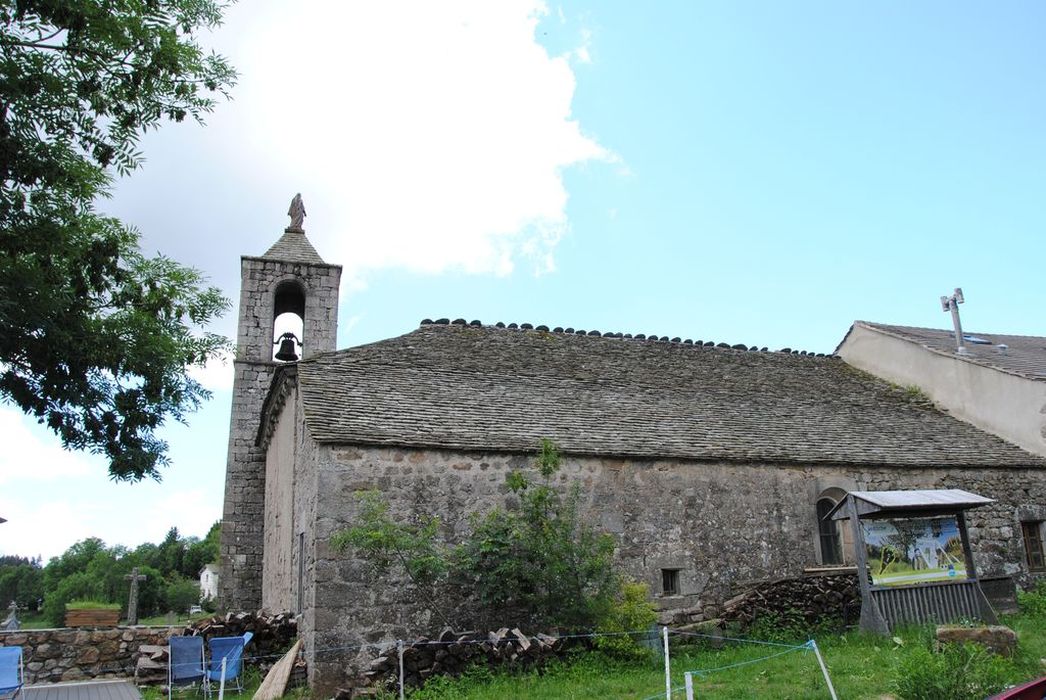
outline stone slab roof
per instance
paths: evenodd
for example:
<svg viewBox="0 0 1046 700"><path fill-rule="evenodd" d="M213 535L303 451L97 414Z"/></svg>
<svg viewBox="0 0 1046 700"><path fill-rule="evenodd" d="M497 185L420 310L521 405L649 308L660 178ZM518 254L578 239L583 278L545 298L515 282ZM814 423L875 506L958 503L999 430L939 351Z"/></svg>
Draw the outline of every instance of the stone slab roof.
<svg viewBox="0 0 1046 700"><path fill-rule="evenodd" d="M857 321L854 325L860 325L922 346L934 352L947 355L963 361L990 367L1037 381L1046 381L1046 337L996 334L964 331L966 352L962 355L957 354L954 331L946 330L911 327ZM1008 346L1004 352L997 347L1001 344ZM985 343L973 342L972 338L989 342Z"/></svg>
<svg viewBox="0 0 1046 700"><path fill-rule="evenodd" d="M425 324L408 335L318 356L296 364L307 430L320 443L357 444L476 450L532 452L545 436L567 453L624 457L802 464L846 464L904 466L1046 466L1043 459L936 410L925 401L831 357L713 347L661 340L644 340L473 325Z"/></svg>
<svg viewBox="0 0 1046 700"><path fill-rule="evenodd" d="M300 262L312 264L326 264L306 237L303 231L288 228L281 237L268 250L261 258L292 262Z"/></svg>

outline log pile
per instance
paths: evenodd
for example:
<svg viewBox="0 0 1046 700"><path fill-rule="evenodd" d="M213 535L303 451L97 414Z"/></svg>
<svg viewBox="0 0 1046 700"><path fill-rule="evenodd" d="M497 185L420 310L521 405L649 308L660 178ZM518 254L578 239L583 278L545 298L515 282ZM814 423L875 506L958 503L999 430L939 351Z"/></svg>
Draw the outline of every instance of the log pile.
<svg viewBox="0 0 1046 700"><path fill-rule="evenodd" d="M734 622L746 627L760 618L779 619L793 619L800 618L808 624L830 620L841 620L847 624L857 621L860 611L860 592L856 574L841 574L782 579L759 584L724 603L720 618L725 622Z"/></svg>
<svg viewBox="0 0 1046 700"><path fill-rule="evenodd" d="M212 617L189 624L183 633L188 636L202 636L208 640L213 637L236 636L252 631L253 636L244 653L244 660L247 665L258 667L264 673L276 663L292 644L297 636L297 623L294 615L289 612L270 614L263 610L256 613L241 612Z"/></svg>
<svg viewBox="0 0 1046 700"><path fill-rule="evenodd" d="M245 650L243 659L245 665L259 668L263 674L273 666L297 638L297 625L294 615L288 612L273 614L260 611L256 613L229 613L224 616L216 616L191 623L184 628L182 634L186 636L202 636L207 640L213 637L238 636L251 631L254 635ZM138 650L135 668L135 680L138 685L166 683L169 654L169 646L143 645Z"/></svg>
<svg viewBox="0 0 1046 700"><path fill-rule="evenodd" d="M544 634L528 636L518 628L502 628L496 631L456 633L448 627L434 639L422 638L404 646L403 655L405 685L419 686L432 675L458 675L474 664L483 663L491 666L509 664L525 667L537 666L562 655L574 640L564 639ZM398 649L391 648L373 661L363 675L369 685L394 685L398 683L399 667Z"/></svg>

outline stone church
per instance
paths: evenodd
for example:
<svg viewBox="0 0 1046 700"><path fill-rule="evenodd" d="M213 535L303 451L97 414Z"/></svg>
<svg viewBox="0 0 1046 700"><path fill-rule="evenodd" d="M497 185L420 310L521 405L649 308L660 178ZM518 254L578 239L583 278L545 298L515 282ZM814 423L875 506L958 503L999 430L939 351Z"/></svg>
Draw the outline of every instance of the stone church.
<svg viewBox="0 0 1046 700"><path fill-rule="evenodd" d="M851 545L831 521L820 519L849 490L960 488L995 499L994 505L971 512L969 523L977 566L983 573L1009 575L1026 584L1034 574L1021 539L1022 523L1046 521L1046 460L937 410L925 398L853 368L837 357L675 338L513 324L428 320L401 336L349 349L335 349L340 267L325 262L308 241L298 221L262 256L243 257L237 353L222 535L221 600L227 609L288 609L299 613L306 652L430 633L430 621L399 582L375 582L365 563L332 551L328 538L354 519L357 490L379 489L397 514L436 513L450 541L467 531L469 514L506 502L505 473L530 463L541 438L552 438L564 453L563 479L582 482L586 517L616 538L618 562L627 574L648 584L665 619L692 621L714 616L719 605L750 581L800 575L810 567L837 566L853 560ZM310 657L310 678L316 687L333 688L350 658ZM301 338L274 359L274 319L289 312L301 320Z"/></svg>

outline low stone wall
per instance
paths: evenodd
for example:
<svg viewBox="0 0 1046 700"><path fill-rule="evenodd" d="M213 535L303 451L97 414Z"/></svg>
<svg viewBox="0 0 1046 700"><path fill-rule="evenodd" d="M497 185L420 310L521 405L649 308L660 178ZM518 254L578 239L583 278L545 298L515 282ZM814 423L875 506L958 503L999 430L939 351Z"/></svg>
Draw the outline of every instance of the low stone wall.
<svg viewBox="0 0 1046 700"><path fill-rule="evenodd" d="M94 629L70 628L0 632L0 646L22 646L27 684L50 682L85 680L96 678L133 677L139 649L142 645L166 645L171 634L181 634L183 627L150 627L137 626Z"/></svg>

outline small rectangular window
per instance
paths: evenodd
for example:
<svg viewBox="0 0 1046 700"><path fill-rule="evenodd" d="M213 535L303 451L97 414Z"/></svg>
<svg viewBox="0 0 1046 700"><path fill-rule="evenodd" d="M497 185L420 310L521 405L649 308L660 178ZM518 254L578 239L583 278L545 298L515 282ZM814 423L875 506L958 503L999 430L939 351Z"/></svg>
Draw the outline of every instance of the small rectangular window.
<svg viewBox="0 0 1046 700"><path fill-rule="evenodd" d="M668 596L678 595L680 590L679 582L680 576L680 569L662 569L662 591L663 595Z"/></svg>
<svg viewBox="0 0 1046 700"><path fill-rule="evenodd" d="M1027 561L1030 571L1046 571L1046 552L1044 552L1042 532L1043 528L1043 521L1030 521L1021 523Z"/></svg>

